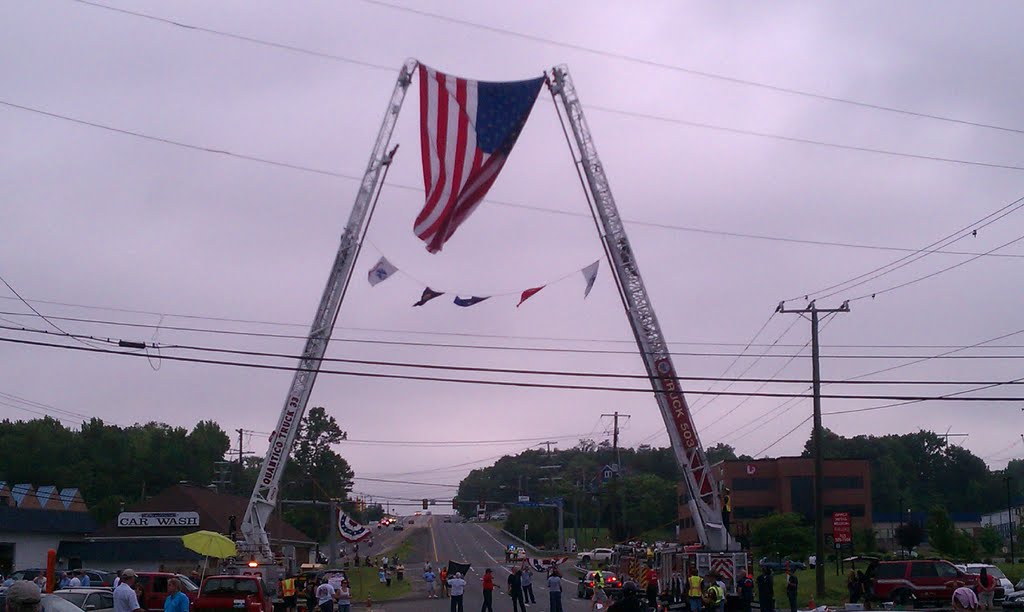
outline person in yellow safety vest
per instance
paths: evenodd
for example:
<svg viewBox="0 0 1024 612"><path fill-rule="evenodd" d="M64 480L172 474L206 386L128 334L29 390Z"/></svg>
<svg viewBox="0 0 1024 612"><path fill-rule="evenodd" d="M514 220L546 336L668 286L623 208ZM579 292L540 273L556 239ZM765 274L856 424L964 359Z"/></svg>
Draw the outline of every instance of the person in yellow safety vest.
<svg viewBox="0 0 1024 612"><path fill-rule="evenodd" d="M287 575L281 582L281 592L284 604L284 607L287 612L296 612L297 608L297 599L296 580L292 575Z"/></svg>
<svg viewBox="0 0 1024 612"><path fill-rule="evenodd" d="M727 535L730 527L732 507L731 498L731 490L726 486L723 491L722 500L722 523Z"/></svg>
<svg viewBox="0 0 1024 612"><path fill-rule="evenodd" d="M690 575L687 580L687 596L691 612L701 612L702 608L703 587L702 580L698 574L696 567L691 567Z"/></svg>
<svg viewBox="0 0 1024 612"><path fill-rule="evenodd" d="M715 574L709 573L706 579L708 586L705 593L706 609L707 612L722 612L722 606L725 598L722 587L717 583Z"/></svg>

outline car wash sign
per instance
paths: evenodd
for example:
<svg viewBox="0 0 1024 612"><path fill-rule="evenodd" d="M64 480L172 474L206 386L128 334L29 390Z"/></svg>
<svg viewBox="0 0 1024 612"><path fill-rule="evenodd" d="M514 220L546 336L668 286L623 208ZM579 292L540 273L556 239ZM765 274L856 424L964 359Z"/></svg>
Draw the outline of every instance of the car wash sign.
<svg viewBox="0 0 1024 612"><path fill-rule="evenodd" d="M117 524L118 528L148 528L171 527L199 527L199 516L197 512L123 512L118 515Z"/></svg>

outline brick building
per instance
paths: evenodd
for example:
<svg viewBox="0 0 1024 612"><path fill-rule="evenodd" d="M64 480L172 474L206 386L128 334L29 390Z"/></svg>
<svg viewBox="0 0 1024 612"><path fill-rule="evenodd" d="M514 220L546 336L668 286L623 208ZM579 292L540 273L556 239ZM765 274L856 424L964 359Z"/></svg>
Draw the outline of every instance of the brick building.
<svg viewBox="0 0 1024 612"><path fill-rule="evenodd" d="M725 461L715 465L713 469L719 481L732 492L732 533L738 536L748 532L750 521L778 513L797 512L812 522L814 510L814 466L812 458L782 457L774 459L743 461ZM824 465L824 498L826 522L825 528L826 536L831 534L831 515L835 512L850 512L853 531L872 527L870 466L868 460L825 460ZM689 543L698 541L687 499L685 485L681 483L678 510L680 542Z"/></svg>

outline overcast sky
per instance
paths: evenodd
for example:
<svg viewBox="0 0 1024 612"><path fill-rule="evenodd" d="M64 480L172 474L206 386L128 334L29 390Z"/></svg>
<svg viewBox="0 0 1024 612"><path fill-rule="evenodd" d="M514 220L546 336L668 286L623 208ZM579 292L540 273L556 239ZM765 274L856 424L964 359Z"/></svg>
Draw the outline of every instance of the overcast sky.
<svg viewBox="0 0 1024 612"><path fill-rule="evenodd" d="M1024 134L843 104L596 54L581 47L828 96L1022 130L1019 28L1024 9L1011 3L933 2L784 3L438 2L416 5L437 14L558 42L552 44L425 16L371 2L107 2L171 20L387 67L378 68L260 45L65 0L3 1L0 43L0 101L157 137L336 173L362 175L401 62L410 56L451 74L488 80L525 79L565 62L570 69L623 218L636 256L666 336L679 353L738 353L782 300L820 290L909 254L905 252L741 238L659 226L916 249L970 224L1024 195L1021 171L818 146L612 113L608 109L850 146L1005 165L1020 164ZM310 323L358 187L356 181L158 143L5 106L0 108L0 274L26 298L152 312L156 315L36 303L40 312L57 316L302 336ZM412 87L392 142L402 146L385 187L328 353L333 357L457 365L642 374L643 368L606 263L588 300L578 270L603 254L546 89L489 198L437 256L428 254L410 228L423 200L420 168L417 87ZM606 438L611 424L601 413L624 412L623 444L667 442L660 414L651 394L505 388L324 375L310 403L327 407L354 440L439 442L534 439L488 445L423 447L349 443L339 448L359 475L455 484L468 470L548 438L567 448L579 437ZM190 428L200 418L260 432L273 429L292 375L279 372L130 358L0 343L0 390L53 408L3 399L0 416L32 419L25 407L81 422L69 411L122 424L157 420ZM907 363L912 359L835 359L834 355L933 355L943 348L883 348L887 345L968 345L1022 329L1022 249L1015 244L943 274L853 305L822 331L823 379L844 378ZM825 425L845 435L902 433L925 429L970 435L954 439L998 467L1023 453L1016 404L927 402L865 413L825 416ZM809 435L810 401L779 407L785 399L689 396L704 446L727 440L743 452L769 454L797 454ZM296 354L302 339L215 335L58 320L66 331L137 340ZM1019 359L933 360L876 375L875 380L1006 380L1021 377ZM824 308L947 268L971 257L938 253L818 303ZM469 296L512 293L566 276L517 309L510 294L463 310L446 297L412 309L424 285ZM777 315L756 341L793 355L809 340L809 324L793 315ZM1021 236L1021 213L1015 213L948 248L980 254ZM729 375L809 379L810 360L742 358ZM732 357L679 355L675 363L680 376L722 376ZM380 496L449 498L453 489L359 482L355 489ZM938 395L964 386L833 386L836 393ZM352 339L599 350L562 353L345 342ZM383 253L405 273L371 289L365 273ZM825 400L825 412L881 405L882 401ZM555 382L643 387L643 380L559 379ZM180 318L182 314L291 324L277 325ZM246 450L265 451L266 434L247 435ZM988 349L959 354L1022 355L1024 349ZM37 317L4 314L22 325L47 328ZM761 391L801 393L807 385L771 385ZM3 313L28 313L17 300L1 299ZM331 369L377 372L381 367L334 363ZM573 213L553 214L510 207L499 201ZM4 330L2 337L68 342ZM1021 395L1013 387L974 394ZM1024 345L1024 333L996 344Z"/></svg>

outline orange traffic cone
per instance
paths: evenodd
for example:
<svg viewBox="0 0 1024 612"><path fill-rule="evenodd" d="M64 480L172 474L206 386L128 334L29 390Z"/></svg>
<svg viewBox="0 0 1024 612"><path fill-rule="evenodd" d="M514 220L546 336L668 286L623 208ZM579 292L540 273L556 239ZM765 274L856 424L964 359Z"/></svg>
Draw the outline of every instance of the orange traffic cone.
<svg viewBox="0 0 1024 612"><path fill-rule="evenodd" d="M367 611L372 612L372 607L373 605L372 600L372 596L368 595L367 599L366 606Z"/></svg>

